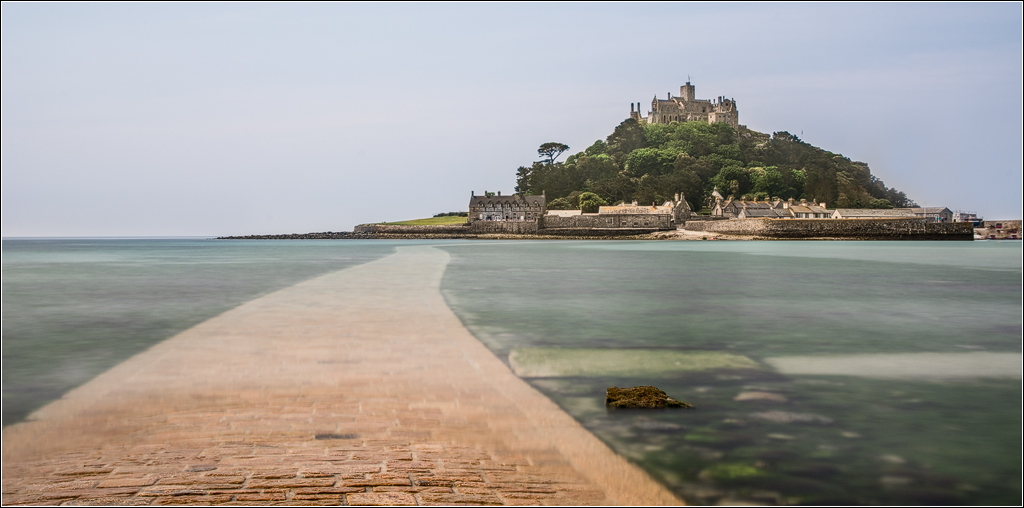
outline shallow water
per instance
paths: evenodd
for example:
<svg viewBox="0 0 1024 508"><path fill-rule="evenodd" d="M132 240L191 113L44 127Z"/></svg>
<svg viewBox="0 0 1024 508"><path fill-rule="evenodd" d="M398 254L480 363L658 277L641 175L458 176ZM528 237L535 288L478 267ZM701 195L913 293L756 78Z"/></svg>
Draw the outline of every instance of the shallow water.
<svg viewBox="0 0 1024 508"><path fill-rule="evenodd" d="M510 242L443 247L454 255L441 287L448 301L469 329L520 374L613 448L651 472L691 504L742 503L799 504L1017 504L1021 497L1021 243L995 242ZM696 410L608 411L602 401L607 386L658 385L672 397L696 405Z"/></svg>
<svg viewBox="0 0 1024 508"><path fill-rule="evenodd" d="M633 460L693 504L754 502L772 504L1018 504L1021 496L1021 243L1002 242L689 242L218 241L193 239L67 240L3 240L3 421L6 426L123 360L172 335L249 300L315 276L382 257L407 244L434 244L453 254L441 286L446 299L470 330L521 375L621 454ZM694 410L609 412L602 404L606 387L653 384L696 406Z"/></svg>
<svg viewBox="0 0 1024 508"><path fill-rule="evenodd" d="M219 241L203 239L4 239L2 243L3 361L3 426L23 420L27 415L120 362L177 333L254 298L328 272L367 262L394 252L396 243L380 241Z"/></svg>

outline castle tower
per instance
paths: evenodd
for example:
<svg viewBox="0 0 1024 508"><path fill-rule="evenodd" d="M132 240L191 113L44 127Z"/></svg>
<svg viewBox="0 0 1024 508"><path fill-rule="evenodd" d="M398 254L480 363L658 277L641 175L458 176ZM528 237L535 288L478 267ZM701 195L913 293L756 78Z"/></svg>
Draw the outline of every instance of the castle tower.
<svg viewBox="0 0 1024 508"><path fill-rule="evenodd" d="M685 102L689 102L694 101L695 97L695 87L688 80L685 85L680 86L680 99Z"/></svg>

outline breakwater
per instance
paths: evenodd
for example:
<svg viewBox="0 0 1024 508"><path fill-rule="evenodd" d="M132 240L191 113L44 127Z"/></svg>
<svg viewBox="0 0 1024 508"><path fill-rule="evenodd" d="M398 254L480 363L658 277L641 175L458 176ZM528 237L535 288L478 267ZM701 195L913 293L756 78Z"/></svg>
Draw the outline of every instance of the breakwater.
<svg viewBox="0 0 1024 508"><path fill-rule="evenodd" d="M923 219L760 219L692 220L685 223L684 230L769 239L837 239L882 240L973 240L974 232L971 223L944 223L928 222ZM680 238L655 228L539 227L536 222L526 221L520 222L478 221L470 224L426 225L370 224L355 226L352 232L327 232L296 234L225 236L216 239L266 240L378 239L626 239L658 240Z"/></svg>
<svg viewBox="0 0 1024 508"><path fill-rule="evenodd" d="M215 238L218 239L245 240L311 240L334 239L372 239L377 238L372 234L354 232L319 232L317 233L287 234L224 236Z"/></svg>
<svg viewBox="0 0 1024 508"><path fill-rule="evenodd" d="M973 226L969 223L947 223L927 222L923 219L737 219L717 221L688 221L684 226L685 230L773 238L818 238L911 240L973 240Z"/></svg>
<svg viewBox="0 0 1024 508"><path fill-rule="evenodd" d="M441 225L413 225L369 224L355 226L352 232L328 232L292 234L228 236L217 237L217 239L236 240L312 240L335 239L499 239L544 239L561 240L608 239L641 240L665 239L651 235L657 230L648 228L626 229L552 228L538 229L535 222L477 222L473 224Z"/></svg>

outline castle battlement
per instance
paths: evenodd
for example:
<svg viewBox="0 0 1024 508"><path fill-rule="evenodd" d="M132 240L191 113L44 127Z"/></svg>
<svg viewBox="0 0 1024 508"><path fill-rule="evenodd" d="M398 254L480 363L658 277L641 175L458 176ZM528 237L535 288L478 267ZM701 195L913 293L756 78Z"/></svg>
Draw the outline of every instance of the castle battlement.
<svg viewBox="0 0 1024 508"><path fill-rule="evenodd" d="M658 99L656 95L651 103L651 107L646 118L641 116L640 102L631 105L630 117L642 123L656 123L667 124L673 122L702 121L709 123L726 123L738 129L738 110L735 99L719 96L717 100L695 99L695 87L689 81L685 84L681 86L679 96L675 97L668 93L666 99Z"/></svg>

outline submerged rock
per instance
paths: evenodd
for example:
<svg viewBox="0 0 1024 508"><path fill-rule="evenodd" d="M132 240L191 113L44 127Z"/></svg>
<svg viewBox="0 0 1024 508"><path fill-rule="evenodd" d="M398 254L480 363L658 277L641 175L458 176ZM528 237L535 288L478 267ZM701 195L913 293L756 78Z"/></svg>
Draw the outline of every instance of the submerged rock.
<svg viewBox="0 0 1024 508"><path fill-rule="evenodd" d="M608 388L606 394L606 406L616 408L693 408L691 404L675 400L667 396L665 392L653 386L641 386L639 387L626 388L612 387Z"/></svg>

